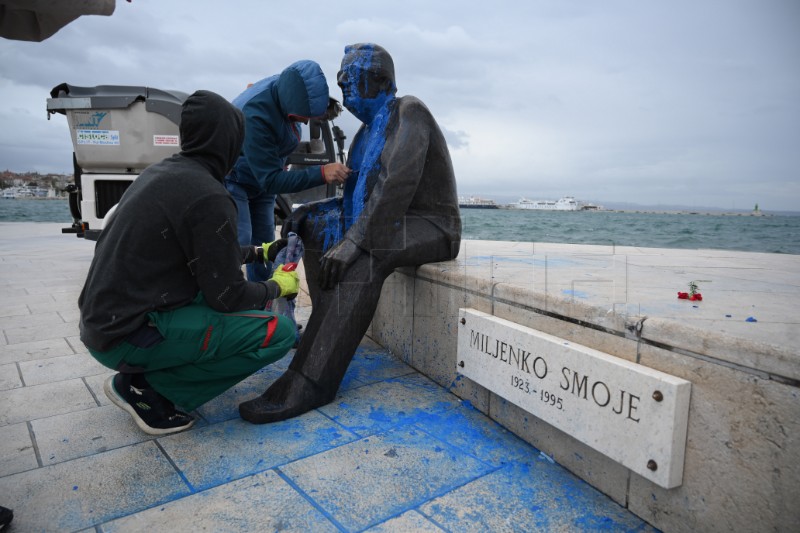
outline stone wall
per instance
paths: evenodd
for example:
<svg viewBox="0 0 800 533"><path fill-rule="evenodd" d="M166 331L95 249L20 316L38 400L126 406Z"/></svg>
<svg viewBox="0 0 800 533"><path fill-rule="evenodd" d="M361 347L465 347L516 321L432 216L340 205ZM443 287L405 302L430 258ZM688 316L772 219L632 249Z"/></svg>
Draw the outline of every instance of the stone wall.
<svg viewBox="0 0 800 533"><path fill-rule="evenodd" d="M489 416L622 505L661 530L669 532L722 531L796 531L800 521L800 390L797 378L797 360L783 350L735 339L669 320L610 312L606 304L595 306L526 284L504 283L497 276L471 275L462 262L440 263L415 269L400 269L387 280L369 335L409 364ZM664 490L566 434L495 395L457 372L458 308L471 308L691 381L692 389L682 486ZM726 356L726 344L736 354Z"/></svg>

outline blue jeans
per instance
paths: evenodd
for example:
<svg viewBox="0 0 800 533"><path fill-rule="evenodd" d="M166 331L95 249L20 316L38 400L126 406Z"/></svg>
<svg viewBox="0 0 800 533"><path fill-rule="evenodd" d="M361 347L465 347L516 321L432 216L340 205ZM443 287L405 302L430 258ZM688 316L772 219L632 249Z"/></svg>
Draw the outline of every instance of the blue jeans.
<svg viewBox="0 0 800 533"><path fill-rule="evenodd" d="M260 246L275 240L275 226L274 217L275 195L266 193L256 187L252 187L226 180L225 185L236 203L238 210L238 217L237 224L239 244L243 246L251 245ZM271 276L272 264L265 265L257 262L246 265L247 278L251 281L267 281Z"/></svg>

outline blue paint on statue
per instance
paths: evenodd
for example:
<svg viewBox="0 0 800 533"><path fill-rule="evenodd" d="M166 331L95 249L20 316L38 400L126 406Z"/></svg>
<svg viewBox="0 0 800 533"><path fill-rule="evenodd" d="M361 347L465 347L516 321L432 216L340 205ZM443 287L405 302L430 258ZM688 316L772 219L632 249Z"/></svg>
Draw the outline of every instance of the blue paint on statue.
<svg viewBox="0 0 800 533"><path fill-rule="evenodd" d="M334 208L309 214L309 219L313 224L314 234L323 236L323 252L326 252L341 240L343 233L341 222L341 210Z"/></svg>
<svg viewBox="0 0 800 533"><path fill-rule="evenodd" d="M343 238L344 234L363 213L370 193L381 171L381 156L386 140L386 130L395 102L395 85L375 78L370 71L373 66L373 50L369 48L353 49L349 47L345 49L345 60L337 78L343 94L343 103L363 124L350 147L348 165L353 170L344 187L341 209L329 205L313 210L308 216L313 225L315 233L322 236L323 253L331 249Z"/></svg>
<svg viewBox="0 0 800 533"><path fill-rule="evenodd" d="M358 139L357 154L363 152L357 166L353 166L357 175L351 198L344 200L350 204L351 216L345 218L345 230L349 229L350 224L358 218L363 211L371 186L376 180L381 168L380 159L385 143L386 135L386 128L391 110L389 106L381 109L371 124L367 125Z"/></svg>
<svg viewBox="0 0 800 533"><path fill-rule="evenodd" d="M349 166L353 171L345 187L343 200L344 214L344 230L347 231L363 212L367 199L381 169L380 158L386 141L386 129L395 99L393 87L389 91L383 90L379 87L371 87L370 83L376 83L370 76L373 55L371 49L355 51L346 49L346 62L339 74L338 79L343 92L345 107L361 120L363 125L350 149Z"/></svg>

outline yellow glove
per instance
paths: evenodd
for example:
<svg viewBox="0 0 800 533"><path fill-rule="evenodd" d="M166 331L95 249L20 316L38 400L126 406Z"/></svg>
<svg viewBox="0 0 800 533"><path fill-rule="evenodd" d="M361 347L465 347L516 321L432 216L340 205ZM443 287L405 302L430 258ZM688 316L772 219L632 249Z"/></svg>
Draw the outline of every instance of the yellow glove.
<svg viewBox="0 0 800 533"><path fill-rule="evenodd" d="M299 291L299 277L295 270L297 265L296 263L290 263L286 265L278 265L270 279L278 284L280 288L280 297L293 298Z"/></svg>
<svg viewBox="0 0 800 533"><path fill-rule="evenodd" d="M265 263L268 261L275 261L278 254L288 243L287 239L282 238L272 242L268 243L263 243L261 248L262 252L259 254L259 258Z"/></svg>

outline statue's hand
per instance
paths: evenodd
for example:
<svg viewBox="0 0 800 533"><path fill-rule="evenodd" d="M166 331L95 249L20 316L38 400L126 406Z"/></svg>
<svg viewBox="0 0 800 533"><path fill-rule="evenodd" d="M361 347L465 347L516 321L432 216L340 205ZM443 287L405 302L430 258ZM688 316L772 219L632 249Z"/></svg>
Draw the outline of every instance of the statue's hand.
<svg viewBox="0 0 800 533"><path fill-rule="evenodd" d="M350 240L345 238L323 256L321 260L320 281L321 288L326 290L334 287L341 279L349 265L353 263L361 252L359 248Z"/></svg>
<svg viewBox="0 0 800 533"><path fill-rule="evenodd" d="M293 210L283 222L281 230L281 238L287 238L290 232L293 232L299 234L301 228L312 209L312 206L308 204L302 204Z"/></svg>

